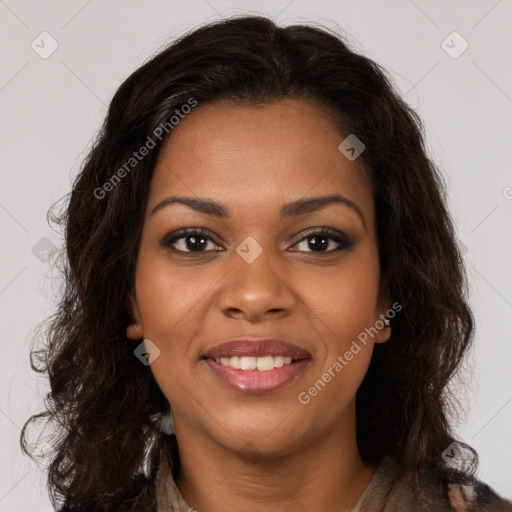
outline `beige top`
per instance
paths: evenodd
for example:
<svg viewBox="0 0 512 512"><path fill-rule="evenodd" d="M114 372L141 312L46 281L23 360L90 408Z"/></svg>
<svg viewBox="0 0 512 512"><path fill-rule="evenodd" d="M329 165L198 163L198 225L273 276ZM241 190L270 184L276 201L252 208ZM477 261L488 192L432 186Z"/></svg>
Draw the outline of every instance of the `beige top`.
<svg viewBox="0 0 512 512"><path fill-rule="evenodd" d="M512 503L501 499L487 486L479 482L472 485L449 484L447 489L433 479L427 471L419 471L415 478L409 477L397 478L398 467L392 458L387 457L382 460L364 492L350 512L475 512L479 511L500 512L512 512ZM157 512L193 512L195 509L188 505L181 495L165 458L160 467L156 478L157 492Z"/></svg>

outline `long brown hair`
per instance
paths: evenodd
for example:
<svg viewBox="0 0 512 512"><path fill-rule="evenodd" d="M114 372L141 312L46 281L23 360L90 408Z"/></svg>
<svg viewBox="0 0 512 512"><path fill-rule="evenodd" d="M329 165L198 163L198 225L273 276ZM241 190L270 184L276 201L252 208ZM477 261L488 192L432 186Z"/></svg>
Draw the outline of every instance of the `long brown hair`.
<svg viewBox="0 0 512 512"><path fill-rule="evenodd" d="M367 375L357 393L357 442L363 460L377 462L387 455L396 457L404 471L427 465L442 478L451 473L441 454L454 441L446 414L451 404L445 391L473 337L473 318L465 297L466 275L447 207L442 177L425 152L422 121L393 89L392 82L375 62L353 51L342 37L322 28L299 25L279 27L266 17L229 18L202 27L173 42L132 74L114 94L103 127L74 182L67 207L59 215L51 209L53 221L65 227L65 246L60 254L64 286L57 312L40 328L46 344L31 355L32 369L47 374L51 388L45 400L46 410L25 422L21 437L22 448L27 454L26 428L34 420L45 418L53 423L57 433L47 479L53 504L64 503L78 510L133 511L155 509L154 480L159 454L167 447L168 437L159 430L159 421L170 409L149 368L133 355L138 343L126 338L124 329L131 320L125 299L132 286L151 178L162 141L153 134L192 98L200 105L222 100L256 104L292 97L313 99L336 118L341 135L355 134L366 146L361 157L371 177L375 204L382 291L404 308L392 321L392 339L376 346ZM155 144L146 157L127 167L135 151L147 142L150 136Z"/></svg>

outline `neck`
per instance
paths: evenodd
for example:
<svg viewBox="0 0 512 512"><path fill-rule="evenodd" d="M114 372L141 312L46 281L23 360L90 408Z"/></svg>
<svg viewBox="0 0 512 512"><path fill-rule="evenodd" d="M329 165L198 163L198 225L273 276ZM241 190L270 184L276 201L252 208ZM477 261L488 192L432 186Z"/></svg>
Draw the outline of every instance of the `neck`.
<svg viewBox="0 0 512 512"><path fill-rule="evenodd" d="M175 483L186 502L192 507L203 512L218 512L228 510L243 510L249 512L265 510L270 512L314 510L348 512L354 507L375 473L376 466L363 463L357 448L355 429L355 405L351 412L322 435L309 442L304 441L297 449L280 456L244 456L219 444L199 431L190 428L175 418L176 435L179 446L181 469Z"/></svg>

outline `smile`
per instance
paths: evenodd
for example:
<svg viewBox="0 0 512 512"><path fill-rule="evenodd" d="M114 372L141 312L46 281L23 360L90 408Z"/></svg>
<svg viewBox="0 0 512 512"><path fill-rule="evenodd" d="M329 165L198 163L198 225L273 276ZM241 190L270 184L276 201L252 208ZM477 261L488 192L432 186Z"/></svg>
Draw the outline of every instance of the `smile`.
<svg viewBox="0 0 512 512"><path fill-rule="evenodd" d="M293 360L291 357L275 356L253 357L241 357L233 356L229 358L208 358L204 360L215 376L232 390L249 394L260 394L276 390L296 379L301 375L310 359Z"/></svg>

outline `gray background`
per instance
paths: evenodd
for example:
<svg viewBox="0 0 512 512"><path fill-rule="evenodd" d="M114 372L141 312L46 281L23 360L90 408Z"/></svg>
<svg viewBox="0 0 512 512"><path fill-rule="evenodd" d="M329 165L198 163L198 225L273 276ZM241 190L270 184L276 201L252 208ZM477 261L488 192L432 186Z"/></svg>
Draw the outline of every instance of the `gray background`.
<svg viewBox="0 0 512 512"><path fill-rule="evenodd" d="M51 511L43 471L19 451L20 428L29 415L42 409L46 380L30 371L28 353L36 325L54 311L59 282L45 252L62 243L61 235L50 230L45 217L49 206L69 191L71 182L105 114L108 102L121 82L171 37L211 20L244 12L268 14L279 22L317 22L343 31L354 47L384 66L391 74L400 92L424 119L429 153L445 174L449 191L449 201L469 267L470 298L477 322L476 343L469 366L474 372L453 387L469 412L455 422L457 433L481 454L480 478L508 498L512 498L511 468L512 382L510 365L512 350L511 216L512 212L511 134L512 122L512 74L510 66L512 42L512 0L449 1L406 0L386 1L324 1L287 0L269 2L215 0L159 1L30 1L0 0L1 71L0 76L1 140L0 234L2 242L0 257L0 308L3 326L0 365L0 511ZM46 58L52 44L59 47Z"/></svg>

